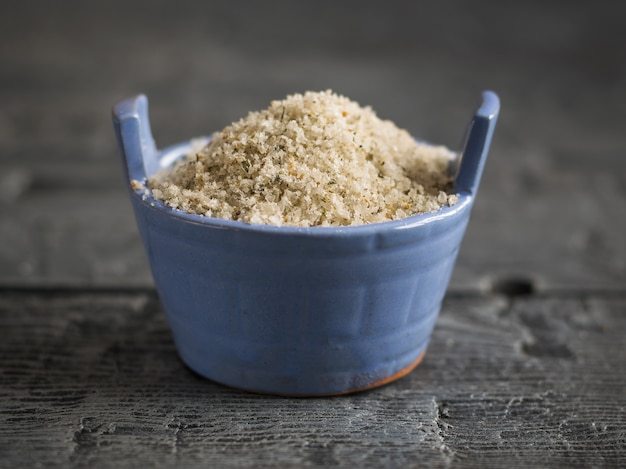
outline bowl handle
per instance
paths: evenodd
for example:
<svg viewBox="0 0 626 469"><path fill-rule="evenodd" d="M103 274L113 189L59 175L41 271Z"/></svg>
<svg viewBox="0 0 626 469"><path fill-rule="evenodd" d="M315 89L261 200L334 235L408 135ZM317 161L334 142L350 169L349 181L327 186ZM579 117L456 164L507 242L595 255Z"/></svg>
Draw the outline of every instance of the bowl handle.
<svg viewBox="0 0 626 469"><path fill-rule="evenodd" d="M476 194L480 181L500 109L500 104L498 96L493 91L484 91L482 94L482 104L476 112L468 128L457 174L455 180L455 190L458 192L464 192L472 194Z"/></svg>
<svg viewBox="0 0 626 469"><path fill-rule="evenodd" d="M130 181L135 180L143 182L147 176L151 175L159 169L159 161L157 155L157 149L151 131L148 112L148 101L146 95L139 95L119 102L113 107L112 118L120 152L123 160L127 178Z"/></svg>

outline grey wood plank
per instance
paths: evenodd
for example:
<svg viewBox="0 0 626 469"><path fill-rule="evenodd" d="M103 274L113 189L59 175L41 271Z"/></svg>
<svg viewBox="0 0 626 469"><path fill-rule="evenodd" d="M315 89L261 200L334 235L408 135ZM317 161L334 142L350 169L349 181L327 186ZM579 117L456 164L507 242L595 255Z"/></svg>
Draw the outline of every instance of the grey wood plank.
<svg viewBox="0 0 626 469"><path fill-rule="evenodd" d="M209 467L346 467L487 467L570 466L623 467L626 462L626 351L622 346L626 325L626 298L622 292L610 295L580 294L516 296L451 295L446 300L425 360L411 375L379 389L342 397L318 399L291 399L252 394L224 387L191 373L178 359L159 302L152 291L4 290L0 297L0 466L83 467Z"/></svg>

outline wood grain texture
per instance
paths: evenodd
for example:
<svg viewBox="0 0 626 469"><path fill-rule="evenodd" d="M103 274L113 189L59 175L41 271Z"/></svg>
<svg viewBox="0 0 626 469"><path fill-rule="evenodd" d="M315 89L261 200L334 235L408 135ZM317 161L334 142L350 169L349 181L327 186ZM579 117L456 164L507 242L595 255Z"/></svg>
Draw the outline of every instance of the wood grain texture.
<svg viewBox="0 0 626 469"><path fill-rule="evenodd" d="M424 362L409 376L378 389L342 397L310 399L291 399L252 394L223 387L190 372L177 357L160 304L151 291L22 291L4 291L0 296L0 467L319 467L340 466L377 467L488 467L569 466L622 467L626 462L626 351L622 345L626 327L626 298L623 294L516 297L451 295L446 300Z"/></svg>

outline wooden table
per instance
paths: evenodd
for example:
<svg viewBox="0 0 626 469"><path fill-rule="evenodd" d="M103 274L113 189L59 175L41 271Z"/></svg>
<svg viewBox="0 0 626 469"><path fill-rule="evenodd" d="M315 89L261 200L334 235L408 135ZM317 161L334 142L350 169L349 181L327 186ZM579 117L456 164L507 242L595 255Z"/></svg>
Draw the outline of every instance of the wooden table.
<svg viewBox="0 0 626 469"><path fill-rule="evenodd" d="M615 2L593 9L584 1L544 7L543 2L448 2L422 7L405 2L308 2L115 2L3 2L0 13L0 467L379 467L626 466L626 154L625 121L626 87L624 13ZM399 381L371 391L336 398L294 399L256 395L227 388L193 374L178 359L150 274L128 202L110 119L111 104L141 91L150 97L153 131L159 147L212 132L288 93L329 88L351 97L423 139L457 148L482 89L494 89L502 99L502 112L474 212L426 358L414 372Z"/></svg>

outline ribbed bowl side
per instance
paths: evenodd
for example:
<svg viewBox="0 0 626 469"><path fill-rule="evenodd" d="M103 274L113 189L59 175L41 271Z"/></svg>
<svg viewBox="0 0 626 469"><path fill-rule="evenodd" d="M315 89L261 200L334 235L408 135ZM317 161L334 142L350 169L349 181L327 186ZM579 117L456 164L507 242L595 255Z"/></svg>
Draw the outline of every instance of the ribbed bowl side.
<svg viewBox="0 0 626 469"><path fill-rule="evenodd" d="M425 350L437 317L469 216L470 203L450 216L428 223L390 232L345 230L322 236L287 236L274 233L224 229L181 220L132 197L139 227L147 250L155 282L182 359L196 372L223 384L261 392L307 395L335 393L368 386L411 365Z"/></svg>

